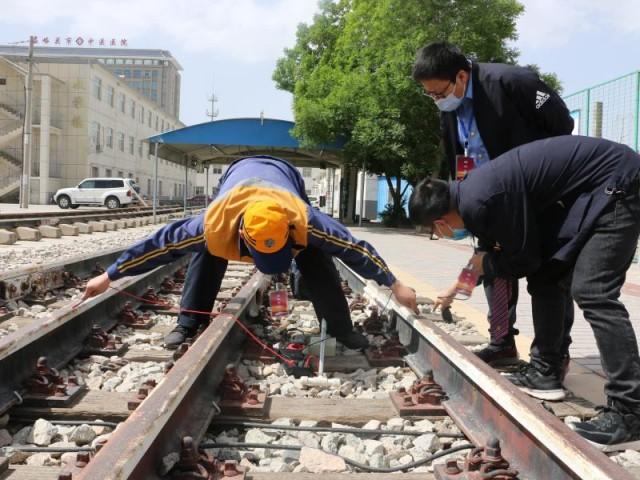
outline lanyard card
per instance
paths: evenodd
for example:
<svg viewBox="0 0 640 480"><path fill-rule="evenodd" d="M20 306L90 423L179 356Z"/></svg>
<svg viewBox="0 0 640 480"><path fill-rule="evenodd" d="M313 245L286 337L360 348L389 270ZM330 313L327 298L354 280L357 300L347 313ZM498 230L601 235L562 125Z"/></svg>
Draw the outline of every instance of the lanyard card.
<svg viewBox="0 0 640 480"><path fill-rule="evenodd" d="M462 155L456 155L456 180L462 180L466 175L470 171L475 167L475 163L473 157Z"/></svg>

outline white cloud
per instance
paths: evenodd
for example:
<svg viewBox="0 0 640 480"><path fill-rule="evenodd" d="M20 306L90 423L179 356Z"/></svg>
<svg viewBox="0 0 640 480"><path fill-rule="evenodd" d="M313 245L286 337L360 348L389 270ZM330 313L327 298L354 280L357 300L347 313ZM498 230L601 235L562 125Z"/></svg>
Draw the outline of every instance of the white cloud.
<svg viewBox="0 0 640 480"><path fill-rule="evenodd" d="M525 11L517 22L519 37L517 44L521 49L532 48L547 48L562 47L573 43L578 35L588 32L590 36L597 35L605 35L609 38L631 33L640 32L640 3L636 0L617 0L613 2L605 2L601 0L521 0L525 7Z"/></svg>
<svg viewBox="0 0 640 480"><path fill-rule="evenodd" d="M284 47L293 46L297 25L301 22L310 22L317 9L317 0L189 0L181 2L170 0L61 0L54 2L47 0L3 0L0 24L28 28L35 34L86 36L129 39L131 47L139 46L144 38L164 39L161 44L176 44L187 51L205 55L210 54L248 63L279 57Z"/></svg>

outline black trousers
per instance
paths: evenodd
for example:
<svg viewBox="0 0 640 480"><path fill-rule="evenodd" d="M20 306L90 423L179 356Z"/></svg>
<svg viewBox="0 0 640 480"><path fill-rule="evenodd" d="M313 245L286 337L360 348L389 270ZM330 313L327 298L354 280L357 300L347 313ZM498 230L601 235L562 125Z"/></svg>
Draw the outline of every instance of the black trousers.
<svg viewBox="0 0 640 480"><path fill-rule="evenodd" d="M571 293L593 330L600 355L602 367L607 379L605 391L609 401L624 411L640 415L640 360L636 338L628 313L619 296L636 249L640 230L640 197L637 190L632 194L615 200L599 217L590 236L578 255L572 272L558 276L552 283L548 272L540 272L530 280L529 289L532 296L535 334L535 352L532 348L532 361L539 367L553 367L561 356L564 345L563 335L568 328L561 323L563 303L559 293L571 288Z"/></svg>
<svg viewBox="0 0 640 480"><path fill-rule="evenodd" d="M331 257L315 247L309 245L294 258L302 278L305 290L314 307L318 319L324 318L327 322L327 329L329 334L338 338L352 331L352 325L348 305L340 284L340 278ZM227 260L212 255L205 251L193 255L190 262L185 281L181 303L181 309L211 312L228 264ZM190 328L196 327L201 323L207 321L209 316L185 312L180 314L178 324Z"/></svg>

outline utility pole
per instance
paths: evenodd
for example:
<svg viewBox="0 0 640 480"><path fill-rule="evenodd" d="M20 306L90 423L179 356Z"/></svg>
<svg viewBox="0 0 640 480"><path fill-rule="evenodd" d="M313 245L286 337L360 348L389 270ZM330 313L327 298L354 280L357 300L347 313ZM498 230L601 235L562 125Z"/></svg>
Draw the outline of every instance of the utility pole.
<svg viewBox="0 0 640 480"><path fill-rule="evenodd" d="M205 115L209 117L211 121L214 121L216 117L217 117L219 113L218 109L215 108L215 104L218 102L218 98L215 94L213 86L212 88L212 92L211 96L208 100L211 104L211 111L207 110Z"/></svg>
<svg viewBox="0 0 640 480"><path fill-rule="evenodd" d="M25 90L26 88L23 134L23 159L21 183L20 194L20 208L29 208L31 161L32 127L32 99L33 77L33 67L34 37L30 36L28 55L27 59L28 67Z"/></svg>

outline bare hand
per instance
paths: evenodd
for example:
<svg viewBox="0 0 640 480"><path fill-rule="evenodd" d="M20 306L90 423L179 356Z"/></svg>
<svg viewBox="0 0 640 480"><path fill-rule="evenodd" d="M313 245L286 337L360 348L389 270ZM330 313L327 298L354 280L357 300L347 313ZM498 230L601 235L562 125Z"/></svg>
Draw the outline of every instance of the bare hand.
<svg viewBox="0 0 640 480"><path fill-rule="evenodd" d="M391 287L393 294L396 298L399 303L413 311L414 313L419 314L418 308L417 307L416 294L415 290L401 283L397 279Z"/></svg>
<svg viewBox="0 0 640 480"><path fill-rule="evenodd" d="M440 293L437 297L435 301L433 306L433 310L439 308L442 310L449 308L453 302L456 292L457 281L450 288L445 291Z"/></svg>
<svg viewBox="0 0 640 480"><path fill-rule="evenodd" d="M107 290L110 284L110 280L106 272L96 277L95 277L88 282L82 298L82 302L83 301L90 298L100 294Z"/></svg>

